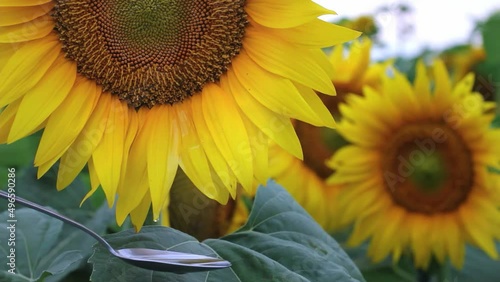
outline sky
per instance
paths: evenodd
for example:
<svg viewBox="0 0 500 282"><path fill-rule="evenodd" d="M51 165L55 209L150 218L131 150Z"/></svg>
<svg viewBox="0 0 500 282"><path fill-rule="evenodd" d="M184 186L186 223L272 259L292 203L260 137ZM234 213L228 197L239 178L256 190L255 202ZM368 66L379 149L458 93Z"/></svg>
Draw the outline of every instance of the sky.
<svg viewBox="0 0 500 282"><path fill-rule="evenodd" d="M338 0L313 0L318 3L337 12L338 16L328 17L328 19L346 17L354 17L366 14L372 14L381 6L395 7L400 3L406 3L413 7L413 15L408 18L398 18L395 13L388 13L380 14L375 18L377 23L382 29L381 38L388 46L374 55L379 58L402 55L410 56L415 55L426 46L441 50L453 45L468 42L471 33L475 25L475 21L484 19L494 11L500 9L500 0L478 0L470 1L436 0ZM404 21L414 23L414 33L410 35L404 40L398 39L398 30Z"/></svg>

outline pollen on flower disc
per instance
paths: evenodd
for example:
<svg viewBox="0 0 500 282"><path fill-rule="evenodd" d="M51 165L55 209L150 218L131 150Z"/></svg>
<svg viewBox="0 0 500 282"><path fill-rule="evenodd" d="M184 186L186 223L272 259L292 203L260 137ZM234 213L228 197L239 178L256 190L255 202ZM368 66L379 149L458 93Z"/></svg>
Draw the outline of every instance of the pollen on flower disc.
<svg viewBox="0 0 500 282"><path fill-rule="evenodd" d="M218 81L242 46L242 41L248 20L244 8L245 0L56 0L53 15L55 27L67 57L77 63L79 73L101 85L104 91L108 91L137 108L143 106L151 107L157 104L172 104L180 102L201 90L206 83Z"/></svg>

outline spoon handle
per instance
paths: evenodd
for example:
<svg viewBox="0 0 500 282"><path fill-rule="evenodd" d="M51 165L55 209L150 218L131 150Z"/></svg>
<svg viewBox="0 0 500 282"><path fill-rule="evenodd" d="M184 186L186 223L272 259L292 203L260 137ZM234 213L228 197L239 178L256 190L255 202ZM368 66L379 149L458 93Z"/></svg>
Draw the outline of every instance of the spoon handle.
<svg viewBox="0 0 500 282"><path fill-rule="evenodd" d="M84 231L95 239L102 244L106 246L109 251L114 254L116 253L109 243L106 241L99 235L92 230L88 228L82 224L73 220L48 209L32 202L17 196L13 196L15 197L15 202L23 205L33 209L60 220ZM9 194L1 189L0 191L0 197L7 199L9 199ZM10 194L12 198L13 194Z"/></svg>

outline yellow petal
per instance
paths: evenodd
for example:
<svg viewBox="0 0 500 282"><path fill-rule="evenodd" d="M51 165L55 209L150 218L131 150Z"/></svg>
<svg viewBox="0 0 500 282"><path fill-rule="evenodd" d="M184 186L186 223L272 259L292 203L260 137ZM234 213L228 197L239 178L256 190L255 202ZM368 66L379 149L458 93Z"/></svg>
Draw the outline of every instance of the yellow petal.
<svg viewBox="0 0 500 282"><path fill-rule="evenodd" d="M376 214L358 221L355 223L353 232L347 242L348 246L356 246L360 244L373 234L374 234L379 227L380 221L380 214Z"/></svg>
<svg viewBox="0 0 500 282"><path fill-rule="evenodd" d="M118 185L121 177L124 149L124 143L128 126L129 117L128 116L128 107L127 103L120 101L115 95L111 99L110 107L108 116L104 116L103 131L102 139L96 147L92 155L97 175L105 193L107 198L109 207L112 207L115 199Z"/></svg>
<svg viewBox="0 0 500 282"><path fill-rule="evenodd" d="M175 112L179 122L180 132L180 165L182 169L192 182L199 189L208 197L226 203L229 198L229 192L222 183L214 183L214 178L212 175L211 168L205 152L200 143L192 117L192 108L190 100L183 103L183 104L176 106Z"/></svg>
<svg viewBox="0 0 500 282"><path fill-rule="evenodd" d="M11 57L15 54L16 51L22 47L25 43L17 44L18 45L6 44L1 44L0 42L0 72L1 72L3 68L7 63Z"/></svg>
<svg viewBox="0 0 500 282"><path fill-rule="evenodd" d="M242 115L242 120L248 133L253 160L253 164L255 179L262 185L266 185L267 181L270 176L268 162L269 162L268 155L268 149L269 143L267 138L262 139L263 134L246 116Z"/></svg>
<svg viewBox="0 0 500 282"><path fill-rule="evenodd" d="M368 128L364 128L350 122L343 120L339 124L337 129L343 136L345 138L351 142L364 147L371 148L376 148L384 143L384 137L372 132L367 132Z"/></svg>
<svg viewBox="0 0 500 282"><path fill-rule="evenodd" d="M148 139L149 136L145 135L143 130L146 119L145 117L149 109L142 108L137 112L138 132L136 138L134 139L129 151L125 175L118 188L118 195L119 195L116 206L116 215L117 223L121 225L128 214L138 207L147 193L147 198L150 199L149 193L149 184L147 176L147 157L145 153L147 149ZM149 205L152 203L149 199Z"/></svg>
<svg viewBox="0 0 500 282"><path fill-rule="evenodd" d="M50 2L53 0L0 0L0 7L18 7L31 6L35 6Z"/></svg>
<svg viewBox="0 0 500 282"><path fill-rule="evenodd" d="M39 39L45 37L51 33L54 27L54 23L52 17L49 15L44 15L31 21L14 25L8 26L0 26L0 43L15 43L22 42Z"/></svg>
<svg viewBox="0 0 500 282"><path fill-rule="evenodd" d="M448 240L448 234L445 235L443 230L449 231L446 229L442 229L444 225L444 220L446 220L445 216L441 214L436 214L438 215L434 215L431 224L431 230L430 239L432 246L432 250L435 256L439 263L444 263L446 258L446 245L445 241Z"/></svg>
<svg viewBox="0 0 500 282"><path fill-rule="evenodd" d="M386 125L384 122L380 121L377 114L369 111L366 107L359 107L352 105L340 104L339 109L342 115L342 118L350 120L355 121L355 123L364 128L370 128L370 131L381 136L388 136L392 132L392 128Z"/></svg>
<svg viewBox="0 0 500 282"><path fill-rule="evenodd" d="M40 6L20 7L5 7L0 10L0 26L5 26L18 24L28 22L45 14L49 13L54 6L54 2L49 2Z"/></svg>
<svg viewBox="0 0 500 282"><path fill-rule="evenodd" d="M191 101L193 119L200 142L215 172L226 188L233 193L232 191L236 191L236 186L237 184L235 176L229 168L225 159L217 147L207 126L203 113L201 95L195 95L190 99Z"/></svg>
<svg viewBox="0 0 500 282"><path fill-rule="evenodd" d="M447 216L446 220L443 220L441 228L446 231L445 247L448 253L453 266L459 269L462 268L464 261L465 249L465 245L463 242L464 238L460 227L454 215L452 216Z"/></svg>
<svg viewBox="0 0 500 282"><path fill-rule="evenodd" d="M454 86L453 93L452 91L453 96L462 97L468 95L473 89L475 78L475 77L474 73L470 73L467 75Z"/></svg>
<svg viewBox="0 0 500 282"><path fill-rule="evenodd" d="M262 104L280 114L301 120L316 126L334 126L333 119L324 105L317 96L316 94L311 94L307 92L302 96L293 83L289 80L268 72L260 67L242 51L233 65L234 72L241 85L257 100ZM319 106L322 108L313 108L309 103L315 106ZM327 113L325 118L324 112ZM234 78L229 79L234 81Z"/></svg>
<svg viewBox="0 0 500 282"><path fill-rule="evenodd" d="M202 95L202 108L207 126L217 147L225 159L231 169L245 189L251 190L253 181L253 160L247 132L241 118L234 101L230 94L224 91L218 86L214 84L209 84L204 87Z"/></svg>
<svg viewBox="0 0 500 282"><path fill-rule="evenodd" d="M232 69L229 69L226 77L229 82L230 88L233 95L242 112L268 137L281 147L294 156L300 159L303 159L302 149L298 138L291 122L288 117L272 112L272 110L259 103L253 96L238 80ZM261 138L265 139L265 136Z"/></svg>
<svg viewBox="0 0 500 282"><path fill-rule="evenodd" d="M7 143L7 138L15 118L18 109L22 99L18 99L10 104L0 112L0 144Z"/></svg>
<svg viewBox="0 0 500 282"><path fill-rule="evenodd" d="M101 90L97 88L94 82L86 79L80 78L75 84L66 98L61 104L50 116L40 141L35 159L36 166L46 162L61 152L65 151L77 137L82 130L96 105L101 94Z"/></svg>
<svg viewBox="0 0 500 282"><path fill-rule="evenodd" d="M332 87L329 87L330 91L328 92L320 92L323 94L331 96L335 96L337 95L335 87L334 87L332 78L334 75L334 69L331 63L329 63L327 55L321 49L317 48L309 48L304 56L308 57L318 65L328 77L329 81L327 84L330 86L330 82ZM307 88L311 88L315 89L314 87L309 87ZM303 83L297 82L301 85Z"/></svg>
<svg viewBox="0 0 500 282"><path fill-rule="evenodd" d="M117 189L117 193L119 194L124 191L126 191L126 187L130 184L127 183L125 178L127 170L129 157L131 148L133 142L136 138L140 127L139 122L139 116L134 108L130 107L127 107L128 113L128 126L126 134L126 137L124 141L123 152L122 166L120 174L120 181Z"/></svg>
<svg viewBox="0 0 500 282"><path fill-rule="evenodd" d="M153 218L157 220L163 207L169 200L169 192L177 171L179 154L178 152L179 144L179 127L177 118L174 114L171 106L162 105L153 107L149 112L148 118L143 130L148 137L147 156L147 170L148 174L153 213Z"/></svg>
<svg viewBox="0 0 500 282"><path fill-rule="evenodd" d="M334 14L336 13L323 7L309 0L296 0L292 1L286 0L275 0L271 1L267 0L253 0L247 2L245 10L255 21L262 25L274 28L285 28L297 26L306 23L315 19L319 16L326 14Z"/></svg>
<svg viewBox="0 0 500 282"><path fill-rule="evenodd" d="M356 166L361 165L367 162L371 162L376 161L380 158L379 154L377 150L371 150L358 146L348 145L337 150L330 160L326 163L333 168L339 168L345 165L351 165Z"/></svg>
<svg viewBox="0 0 500 282"><path fill-rule="evenodd" d="M429 107L431 102L430 83L427 73L426 67L422 61L418 61L416 67L416 76L414 84L414 90L423 108L427 108Z"/></svg>
<svg viewBox="0 0 500 282"><path fill-rule="evenodd" d="M0 72L0 93L3 93L0 97L0 108L15 100L25 93L30 89L37 84L51 66L60 53L60 48L57 41L49 40L38 40L27 44L23 45L8 61Z"/></svg>
<svg viewBox="0 0 500 282"><path fill-rule="evenodd" d="M384 90L384 94L388 101L392 104L394 108L404 108L404 110L400 110L401 117L407 121L412 121L416 117L421 115L421 107L416 95L415 96L411 85L407 78L400 73L395 71L394 77L390 78L384 77L383 80Z"/></svg>
<svg viewBox="0 0 500 282"><path fill-rule="evenodd" d="M309 87L326 94L334 95L335 91L332 83L330 79L331 75L324 70L317 62L314 55L309 49L301 48L275 37L258 31L248 27L244 41L244 49L253 60L265 70L292 80ZM295 58L300 61L300 65L294 60L290 58ZM236 59L242 56L240 54ZM233 65L238 65L234 62Z"/></svg>
<svg viewBox="0 0 500 282"><path fill-rule="evenodd" d="M314 111L316 116L323 122L320 123L324 126L331 128L335 128L336 123L332 115L329 110L325 105L316 92L315 92L310 88L297 83L293 83L307 104L310 109Z"/></svg>
<svg viewBox="0 0 500 282"><path fill-rule="evenodd" d="M248 133L248 137L250 142L250 146L252 150L253 165L254 171L255 180L260 184L265 185L269 177L268 164L268 152L269 140L265 134L257 127L250 120L245 114L240 107L239 112L242 120ZM227 93L232 93L233 98L236 94L232 91L228 76L224 76L220 81L220 88ZM259 185L253 185L254 189ZM253 190L248 193L255 193ZM231 196L236 197L236 195L231 194ZM239 103L235 100L236 104Z"/></svg>
<svg viewBox="0 0 500 282"><path fill-rule="evenodd" d="M388 224L385 225L384 228L375 233L374 239L372 241L370 245L369 251L369 255L373 258L374 262L379 262L389 255L390 252L395 248L397 243L402 241L405 231L400 230L401 223L404 219L404 213L398 208L393 208L385 212L386 216L383 217L387 219Z"/></svg>
<svg viewBox="0 0 500 282"><path fill-rule="evenodd" d="M98 188L100 183L95 168L93 159L91 158L88 162L88 167L90 180L91 186L91 190L85 195L80 204L80 206L91 196L96 192Z"/></svg>
<svg viewBox="0 0 500 282"><path fill-rule="evenodd" d="M428 219L423 216L413 216L410 221L406 222L412 227L411 236L411 244L413 252L413 256L415 261L415 266L422 268L427 268L429 263L431 254L430 250L431 250L429 239L429 230Z"/></svg>
<svg viewBox="0 0 500 282"><path fill-rule="evenodd" d="M434 63L433 72L434 70L435 83L436 81L435 86L434 95L437 96L446 96L450 95L451 91L451 82L447 71L443 61L439 60L438 60Z"/></svg>
<svg viewBox="0 0 500 282"><path fill-rule="evenodd" d="M139 232L143 225L147 217L151 204L151 198L149 193L146 193L140 202L140 203L130 214L131 221L133 225L136 232Z"/></svg>
<svg viewBox="0 0 500 282"><path fill-rule="evenodd" d="M490 223L483 218L476 215L474 211L471 210L471 207L463 206L460 209L460 214L463 226L464 226L467 233L476 245L481 248L484 252L494 259L498 259L498 253L496 249L495 244L491 235L489 231L488 233Z"/></svg>
<svg viewBox="0 0 500 282"><path fill-rule="evenodd" d="M64 56L60 56L54 63L41 80L31 89L26 93L22 101L12 127L9 137L9 142L13 142L25 136L38 126L59 106L69 93L74 84L76 77L76 64L67 60Z"/></svg>
<svg viewBox="0 0 500 282"><path fill-rule="evenodd" d="M309 48L322 48L331 46L352 40L359 36L361 33L348 28L329 23L319 19L314 19L314 20L293 28L281 29L268 28L259 26L256 27L265 31L265 32L281 38L289 42L305 46Z"/></svg>
<svg viewBox="0 0 500 282"><path fill-rule="evenodd" d="M59 190L63 189L68 185L69 185L83 168L100 142L105 131L107 120L109 114L112 96L110 93L103 93L100 98L96 106L84 128L77 138L62 157L59 168L56 188Z"/></svg>

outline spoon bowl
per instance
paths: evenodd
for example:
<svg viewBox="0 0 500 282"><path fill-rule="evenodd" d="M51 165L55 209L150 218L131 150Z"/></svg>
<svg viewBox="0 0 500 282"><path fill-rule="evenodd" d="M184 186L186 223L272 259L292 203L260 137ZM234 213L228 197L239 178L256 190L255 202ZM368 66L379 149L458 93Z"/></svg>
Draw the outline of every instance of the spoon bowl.
<svg viewBox="0 0 500 282"><path fill-rule="evenodd" d="M116 256L129 263L136 266L147 269L154 270L180 273L202 271L213 270L231 266L231 264L224 260L206 256L179 252L160 250L141 248L116 249L117 253Z"/></svg>
<svg viewBox="0 0 500 282"><path fill-rule="evenodd" d="M111 254L132 265L142 268L157 271L180 273L196 272L220 269L230 267L231 263L222 259L203 255L154 249L142 248L133 248L115 249L101 236L85 226L73 220L32 202L16 196L14 201L67 223L85 232L96 239L100 243L106 247ZM8 199L10 194L0 189L0 197Z"/></svg>

